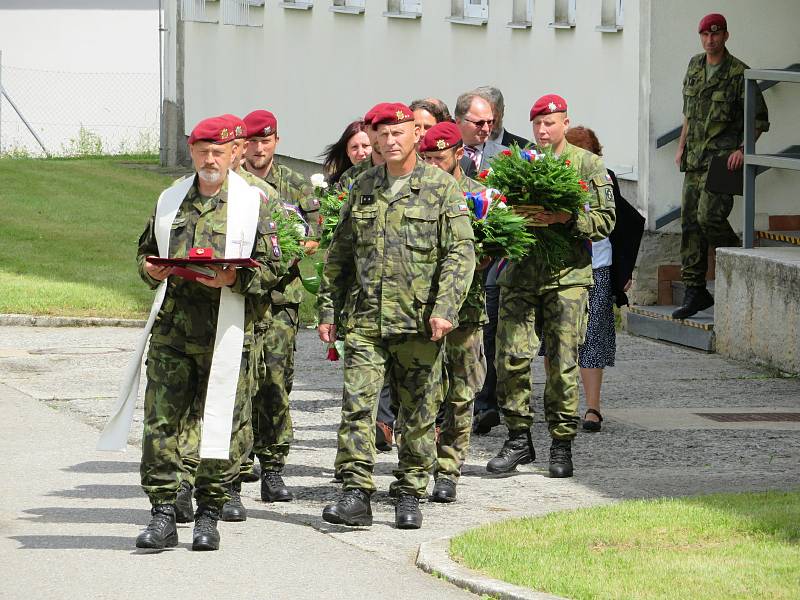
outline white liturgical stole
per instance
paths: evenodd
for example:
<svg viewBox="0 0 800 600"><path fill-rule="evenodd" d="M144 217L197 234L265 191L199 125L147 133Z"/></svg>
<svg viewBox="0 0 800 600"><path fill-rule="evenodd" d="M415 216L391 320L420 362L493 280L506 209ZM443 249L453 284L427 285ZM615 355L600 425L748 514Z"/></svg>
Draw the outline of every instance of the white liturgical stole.
<svg viewBox="0 0 800 600"><path fill-rule="evenodd" d="M200 458L229 460L233 416L244 341L245 297L224 286L220 291L220 304L212 359L206 392L200 448ZM138 341L131 361L127 366L116 405L97 445L98 450L122 451L126 449L135 406L138 396L142 360L149 336L166 294L167 279L158 286L153 304L142 335ZM254 245L261 200L260 193L237 174L228 171L227 216L225 258L245 258L250 256ZM193 183L195 177L189 177L162 192L158 200L155 217L155 233L160 257L168 257L171 227L180 206Z"/></svg>

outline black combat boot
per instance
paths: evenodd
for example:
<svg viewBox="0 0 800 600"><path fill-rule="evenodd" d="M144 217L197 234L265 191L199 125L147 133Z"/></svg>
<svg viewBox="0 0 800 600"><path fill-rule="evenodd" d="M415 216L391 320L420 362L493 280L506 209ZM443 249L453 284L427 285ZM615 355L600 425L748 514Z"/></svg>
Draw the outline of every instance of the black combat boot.
<svg viewBox="0 0 800 600"><path fill-rule="evenodd" d="M430 499L435 502L444 503L450 503L456 501L456 483L453 481L444 477L441 477L436 480Z"/></svg>
<svg viewBox="0 0 800 600"><path fill-rule="evenodd" d="M324 520L330 523L351 526L371 526L373 521L369 494L365 491L360 489L353 489L345 491L341 500L325 507L322 514Z"/></svg>
<svg viewBox="0 0 800 600"><path fill-rule="evenodd" d="M168 504L152 506L151 513L151 520L147 527L140 534L136 540L136 547L148 549L162 549L177 546L178 542L178 537L176 527L175 509L174 505Z"/></svg>
<svg viewBox="0 0 800 600"><path fill-rule="evenodd" d="M473 432L479 435L484 435L489 433L492 428L500 424L500 418L499 411L495 409L488 409L475 412L473 419Z"/></svg>
<svg viewBox="0 0 800 600"><path fill-rule="evenodd" d="M571 440L565 440L553 439L550 448L550 457L549 472L551 477L556 478L564 478L573 476L573 467L571 449Z"/></svg>
<svg viewBox="0 0 800 600"><path fill-rule="evenodd" d="M400 493L395 509L395 516L396 528L401 529L419 529L422 524L422 514L419 508L419 499L409 494Z"/></svg>
<svg viewBox="0 0 800 600"><path fill-rule="evenodd" d="M239 522L247 520L247 512L241 500L241 482L235 482L229 486L229 491L231 498L223 506L221 513L221 520L227 522Z"/></svg>
<svg viewBox="0 0 800 600"><path fill-rule="evenodd" d="M286 486L279 471L263 470L261 480L261 499L265 502L288 502L293 500L293 495Z"/></svg>
<svg viewBox="0 0 800 600"><path fill-rule="evenodd" d="M217 523L219 519L219 512L214 508L199 506L195 515L195 523L193 533L193 539L192 550L197 551L214 551L219 549L220 537L217 527Z"/></svg>
<svg viewBox="0 0 800 600"><path fill-rule="evenodd" d="M497 474L502 473L508 473L514 471L518 465L532 463L535 459L535 452L529 430L521 430L517 431L509 431L509 436L497 456L489 461L486 468L488 472Z"/></svg>
<svg viewBox="0 0 800 600"><path fill-rule="evenodd" d="M192 485L185 481L182 481L177 494L175 506L176 522L179 523L186 523L193 522L194 518L194 509L192 503L192 497L193 489Z"/></svg>
<svg viewBox="0 0 800 600"><path fill-rule="evenodd" d="M686 288L683 304L671 314L673 319L685 319L701 311L711 307L714 303L714 298L707 290L705 286L694 286Z"/></svg>

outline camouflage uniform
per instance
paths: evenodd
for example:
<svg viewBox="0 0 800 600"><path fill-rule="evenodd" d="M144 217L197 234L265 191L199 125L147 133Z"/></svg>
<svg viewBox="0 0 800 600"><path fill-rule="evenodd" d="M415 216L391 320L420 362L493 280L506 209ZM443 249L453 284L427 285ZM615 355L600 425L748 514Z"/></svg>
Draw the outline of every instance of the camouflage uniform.
<svg viewBox="0 0 800 600"><path fill-rule="evenodd" d="M265 328L257 347L257 362L258 388L253 400L254 451L263 470L278 471L283 470L293 437L293 430L289 406L289 396L293 383L295 342L299 324L299 306L303 299L303 289L298 265L293 265L272 292L272 319L269 327ZM310 229L310 237L316 237L320 234L321 218L319 211L319 202L308 179L290 168L275 161L264 179L281 201L299 208Z"/></svg>
<svg viewBox="0 0 800 600"><path fill-rule="evenodd" d="M744 70L749 67L726 51L724 58L710 78L706 82L706 53L701 53L691 58L683 84L683 114L687 122L686 145L682 156L680 169L685 173L681 210L682 230L681 246L682 280L688 286L706 286L706 277L708 247L733 246L738 244L738 238L727 220L733 205L733 196L710 192L705 189L707 172L711 159L717 156L728 156L743 144L744 110ZM762 94L757 89L755 129L763 132L769 129L768 113Z"/></svg>
<svg viewBox="0 0 800 600"><path fill-rule="evenodd" d="M147 387L145 395L143 444L141 466L142 487L153 505L174 503L183 466L177 440L185 418L199 421L205 399L205 390L214 347L220 291L179 277L170 277L165 298L152 329L147 360ZM279 248L275 254L268 238L276 232L269 228L272 204L264 202L252 257L265 266L255 269L239 269L232 291L246 295L245 338L233 422L230 460L201 460L196 470L195 485L198 505L220 509L228 497L227 486L237 477L241 461L252 444L250 396L252 392L250 357L254 336L254 324L268 304L269 293L282 271ZM223 255L225 247L228 185L227 180L218 195L212 198L201 197L195 183L183 201L172 224L169 257L186 256L191 247L212 247L217 255ZM160 283L147 275L144 265L147 255L158 255L153 216L139 240L138 261L140 275L153 289Z"/></svg>
<svg viewBox="0 0 800 600"><path fill-rule="evenodd" d="M587 316L587 289L593 282L589 240L598 241L607 237L613 229L615 216L613 189L602 160L592 153L567 143L563 152L582 179L590 184L592 192L589 212L579 212L567 225L555 224L550 227L565 227L575 238L572 254L560 272L549 271L534 255L508 265L497 280L501 290L496 347L497 398L510 432L528 430L534 422L530 405L532 394L530 363L538 351L539 336L543 339L550 365L544 392L544 411L551 436L556 439L571 440L577 432L579 399L578 380L578 348L584 339Z"/></svg>
<svg viewBox="0 0 800 600"><path fill-rule="evenodd" d="M486 373L486 359L483 346L483 325L488 322L485 306L485 291L484 280L481 273L475 272L466 299L459 312L459 326L446 336L444 366L447 377L442 377L444 400L442 408L443 416L437 448L437 458L434 473L436 479L441 477L457 482L468 450L472 425L474 396L481 389ZM462 193L484 191L485 186L463 175L458 182Z"/></svg>
<svg viewBox="0 0 800 600"><path fill-rule="evenodd" d="M194 487L197 468L200 462L199 451L200 436L202 425L202 411L195 410L199 405L195 404L181 424L178 443L179 452L182 458L181 479ZM260 374L264 372L260 367L260 362L263 345L263 335L268 331L272 321L271 311L266 306L262 306L259 312L261 316L254 326L255 340L251 347L250 366L250 379L258 384ZM283 210L274 188L268 185L260 178L240 167L235 172L245 180L249 185L256 187L264 193L268 209L268 214ZM252 472L253 466L252 460L249 456L242 462L241 469L242 474ZM186 178L182 177L176 180L173 185ZM252 452L252 447L246 451L248 455ZM254 422L257 417L255 411L253 417Z"/></svg>
<svg viewBox="0 0 800 600"><path fill-rule="evenodd" d="M330 246L318 296L320 323L331 324L348 303L352 311L343 319L345 330L344 386L336 465L344 477L344 490L361 489L371 494L375 489L372 477L375 455L375 416L378 395L388 371L405 420L397 471L399 493L423 498L435 454L434 421L441 399L441 374L442 342L431 342L429 319L438 316L458 326L458 311L466 296L475 266L472 231L465 202L454 178L418 159L409 179L395 196L391 196L386 166L369 169L357 179L344 206Z"/></svg>
<svg viewBox="0 0 800 600"><path fill-rule="evenodd" d="M353 184L356 178L371 168L375 167L371 156L350 167L341 175L339 180L336 184L336 188L340 191L349 191Z"/></svg>

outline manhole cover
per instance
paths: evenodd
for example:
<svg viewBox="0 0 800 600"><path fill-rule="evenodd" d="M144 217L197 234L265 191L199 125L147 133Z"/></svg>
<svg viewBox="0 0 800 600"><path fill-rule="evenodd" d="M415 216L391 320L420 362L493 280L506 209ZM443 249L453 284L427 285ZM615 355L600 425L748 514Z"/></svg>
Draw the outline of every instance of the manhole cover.
<svg viewBox="0 0 800 600"><path fill-rule="evenodd" d="M126 349L103 347L71 347L69 348L46 348L31 350L30 349L29 354L40 355L98 355L127 352Z"/></svg>
<svg viewBox="0 0 800 600"><path fill-rule="evenodd" d="M800 422L800 412L756 412L752 413L695 413L696 415L718 422Z"/></svg>

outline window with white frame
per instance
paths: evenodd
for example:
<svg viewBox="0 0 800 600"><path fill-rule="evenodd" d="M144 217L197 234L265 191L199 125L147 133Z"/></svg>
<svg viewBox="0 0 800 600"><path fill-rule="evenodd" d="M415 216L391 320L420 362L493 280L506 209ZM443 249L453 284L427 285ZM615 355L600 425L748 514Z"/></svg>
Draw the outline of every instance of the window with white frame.
<svg viewBox="0 0 800 600"><path fill-rule="evenodd" d="M180 4L181 8L181 19L184 21L188 21L212 23L216 23L218 21L209 17L207 11L207 0L181 0Z"/></svg>
<svg viewBox="0 0 800 600"><path fill-rule="evenodd" d="M363 14L365 11L365 0L333 0L333 5L328 9L334 12L352 14Z"/></svg>
<svg viewBox="0 0 800 600"><path fill-rule="evenodd" d="M561 28L571 28L575 27L576 21L576 0L555 0L554 5L554 18L553 22L549 24L549 27L558 29Z"/></svg>
<svg viewBox="0 0 800 600"><path fill-rule="evenodd" d="M387 9L383 14L384 16L394 18L409 18L413 19L422 17L422 4L421 0L387 0Z"/></svg>
<svg viewBox="0 0 800 600"><path fill-rule="evenodd" d="M623 30L624 14L624 0L602 0L601 9L601 24L594 29L603 32L617 32Z"/></svg>
<svg viewBox="0 0 800 600"><path fill-rule="evenodd" d="M533 16L533 10L534 0L513 0L512 7L512 20L506 25L510 28L519 28L517 29L529 28L532 26Z"/></svg>
<svg viewBox="0 0 800 600"><path fill-rule="evenodd" d="M265 0L220 0L221 15L223 24L241 26L261 27L261 23L256 23L251 16L251 7L263 7Z"/></svg>
<svg viewBox="0 0 800 600"><path fill-rule="evenodd" d="M278 5L284 8L306 10L313 8L313 0L285 0L278 3Z"/></svg>
<svg viewBox="0 0 800 600"><path fill-rule="evenodd" d="M477 25L484 25L488 23L489 11L488 0L451 0L451 15L446 20L456 24Z"/></svg>

